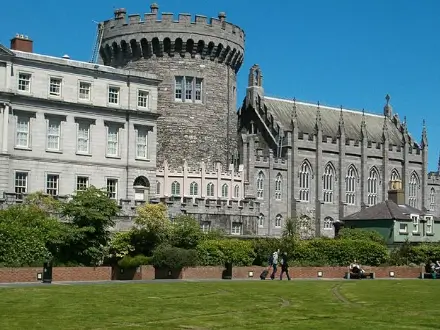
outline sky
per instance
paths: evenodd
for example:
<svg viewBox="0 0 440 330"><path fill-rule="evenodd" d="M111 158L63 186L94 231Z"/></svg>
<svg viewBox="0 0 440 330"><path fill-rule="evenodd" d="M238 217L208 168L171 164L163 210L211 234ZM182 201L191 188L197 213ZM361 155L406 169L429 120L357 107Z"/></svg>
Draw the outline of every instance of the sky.
<svg viewBox="0 0 440 330"><path fill-rule="evenodd" d="M440 11L440 1L436 0L387 0L354 1L350 0L309 0L299 1L273 0L269 1L247 0L227 0L219 1L197 0L158 0L159 12L188 13L216 17L220 11L226 12L227 20L243 28L246 34L245 59L238 76L239 104L245 94L249 68L254 64L259 64L264 75L263 85L266 95L316 103L324 105L356 109L382 114L386 93L391 96L390 103L401 119L407 117L409 131L416 140L420 142L423 120L426 120L429 145L429 170L436 170L440 149L440 141L437 129L440 124L439 107L436 101L440 91L440 21L437 16ZM0 43L9 47L11 38L17 33L27 35L34 41L34 52L55 56L69 55L72 59L89 61L96 35L96 22L112 18L114 9L127 8L127 14L141 14L149 12L150 2L136 0L81 0L61 2L53 0L37 1L26 0L22 1L7 1L2 5L3 11L1 26Z"/></svg>

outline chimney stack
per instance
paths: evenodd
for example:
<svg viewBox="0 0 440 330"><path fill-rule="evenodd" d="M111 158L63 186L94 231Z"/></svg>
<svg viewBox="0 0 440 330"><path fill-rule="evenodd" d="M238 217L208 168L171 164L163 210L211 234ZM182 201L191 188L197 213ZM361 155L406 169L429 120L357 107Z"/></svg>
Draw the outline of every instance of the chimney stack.
<svg viewBox="0 0 440 330"><path fill-rule="evenodd" d="M10 49L20 51L32 53L33 51L33 41L27 36L20 34L16 34L16 36L15 37L11 39L11 44Z"/></svg>
<svg viewBox="0 0 440 330"><path fill-rule="evenodd" d="M401 180L394 180L390 182L390 188L388 192L388 199L392 201L398 205L403 205L405 204L405 200L404 191L402 188L402 184Z"/></svg>

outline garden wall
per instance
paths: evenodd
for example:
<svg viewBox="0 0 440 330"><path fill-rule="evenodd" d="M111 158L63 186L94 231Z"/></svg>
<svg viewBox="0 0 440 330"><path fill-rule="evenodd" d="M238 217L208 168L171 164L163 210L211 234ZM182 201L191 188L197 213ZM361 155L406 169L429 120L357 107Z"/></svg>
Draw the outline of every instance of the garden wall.
<svg viewBox="0 0 440 330"><path fill-rule="evenodd" d="M171 274L166 270L156 270L151 266L142 266L135 270L125 270L113 269L109 267L53 267L53 281L61 282L66 281L99 281L122 280L151 280L157 278L206 279L221 279L224 267L203 267L187 268L179 272L172 272ZM346 267L291 267L289 271L290 275L294 278L311 279L318 277L318 272L322 272L322 278L334 279L335 278L343 278L347 269ZM37 274L42 272L42 268L0 268L0 283L25 282L40 282L37 278ZM389 278L390 271L394 272L395 278L418 278L421 270L419 267L368 267L364 270L368 272L375 272L376 278ZM259 266L251 266L249 267L237 267L233 268L233 278L244 279L249 277L249 271L253 272L253 278L258 279L260 274L264 268Z"/></svg>

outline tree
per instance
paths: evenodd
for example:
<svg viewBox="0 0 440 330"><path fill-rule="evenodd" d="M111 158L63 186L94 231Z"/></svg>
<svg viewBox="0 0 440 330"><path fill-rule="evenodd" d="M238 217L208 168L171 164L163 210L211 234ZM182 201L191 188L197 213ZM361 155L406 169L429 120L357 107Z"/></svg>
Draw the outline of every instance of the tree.
<svg viewBox="0 0 440 330"><path fill-rule="evenodd" d="M296 239L308 239L313 237L315 233L314 227L313 226L313 222L312 218L307 215L303 214L296 217L293 217L286 219L282 235L283 238Z"/></svg>
<svg viewBox="0 0 440 330"><path fill-rule="evenodd" d="M119 214L119 209L115 201L109 198L106 191L105 191L92 186L84 191L78 191L69 202L63 204L62 213L65 217L83 233L84 237L69 249L71 258L84 265L96 265L100 264L107 253L107 248L110 238L110 228L115 225L114 218Z"/></svg>
<svg viewBox="0 0 440 330"><path fill-rule="evenodd" d="M204 235L200 227L199 222L195 220L192 216L186 215L178 215L174 220L173 225L171 229L171 237L170 242L173 246L185 249L195 249L200 241Z"/></svg>

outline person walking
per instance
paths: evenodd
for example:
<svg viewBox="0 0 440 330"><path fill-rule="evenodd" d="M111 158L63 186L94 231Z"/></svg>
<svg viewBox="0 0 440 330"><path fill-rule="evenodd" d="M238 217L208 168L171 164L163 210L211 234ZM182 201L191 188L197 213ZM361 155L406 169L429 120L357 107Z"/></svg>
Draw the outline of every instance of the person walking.
<svg viewBox="0 0 440 330"><path fill-rule="evenodd" d="M288 271L288 265L287 254L288 253L284 252L281 258L281 268L280 279L281 281L283 277L283 273L286 273L287 278L290 282L291 278Z"/></svg>
<svg viewBox="0 0 440 330"><path fill-rule="evenodd" d="M273 271L270 277L273 281L274 280L277 270L279 254L280 250L278 249L277 251L273 252L272 257L272 265Z"/></svg>

